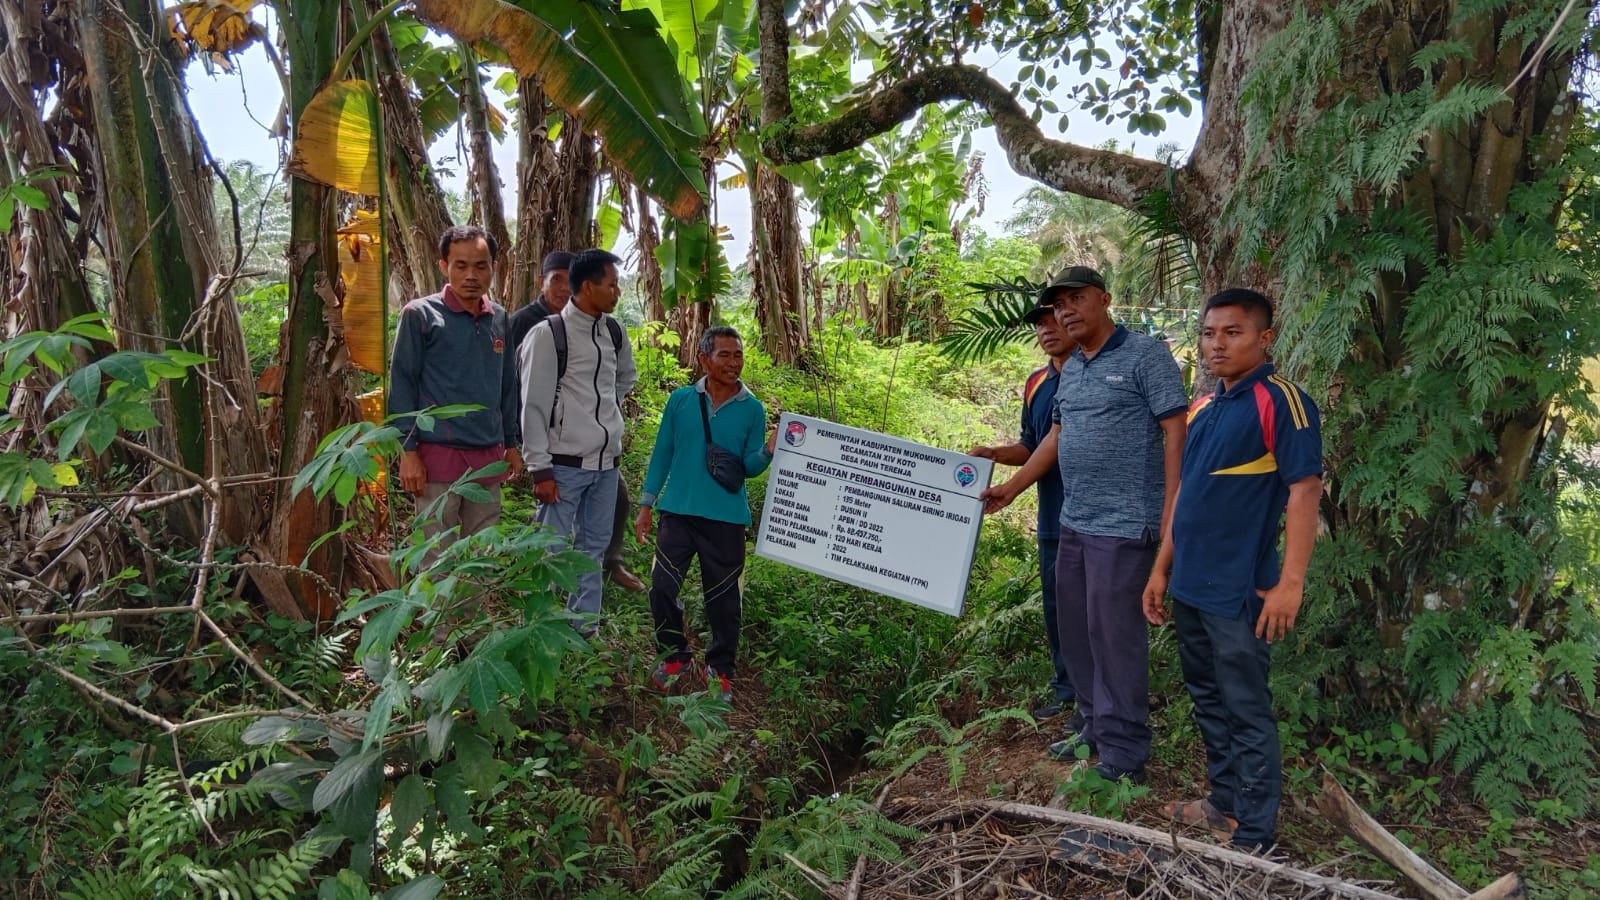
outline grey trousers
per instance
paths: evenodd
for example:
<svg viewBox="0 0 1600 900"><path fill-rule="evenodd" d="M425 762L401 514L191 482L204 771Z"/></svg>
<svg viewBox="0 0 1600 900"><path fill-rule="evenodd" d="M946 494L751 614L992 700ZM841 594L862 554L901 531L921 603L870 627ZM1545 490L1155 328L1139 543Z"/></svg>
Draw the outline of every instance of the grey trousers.
<svg viewBox="0 0 1600 900"><path fill-rule="evenodd" d="M556 465L553 470L559 494L558 503L540 505L537 516L538 521L571 538L574 549L585 554L596 564L596 570L580 576L578 591L570 597L567 606L569 610L591 616L597 621L581 628L587 634L596 629L601 606L604 553L611 540L616 509L618 469L599 471Z"/></svg>

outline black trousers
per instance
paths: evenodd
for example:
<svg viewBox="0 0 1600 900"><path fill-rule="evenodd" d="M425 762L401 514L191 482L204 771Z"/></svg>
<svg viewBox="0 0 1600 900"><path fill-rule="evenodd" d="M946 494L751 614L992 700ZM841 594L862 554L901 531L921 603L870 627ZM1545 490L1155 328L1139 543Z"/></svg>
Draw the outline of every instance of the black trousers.
<svg viewBox="0 0 1600 900"><path fill-rule="evenodd" d="M1205 747L1212 805L1239 822L1232 841L1247 846L1271 846L1276 840L1275 830L1282 794L1281 748L1274 705L1269 685L1270 646L1255 634L1255 625L1263 605L1261 598L1248 598L1237 615L1228 617L1201 610L1177 600L1172 605L1181 665Z"/></svg>
<svg viewBox="0 0 1600 900"><path fill-rule="evenodd" d="M660 513L649 600L657 643L671 661L687 661L691 658L684 628L684 609L679 595L692 558L698 557L711 640L706 651L706 664L720 673L732 677L742 619L741 583L745 556L745 525L664 512Z"/></svg>

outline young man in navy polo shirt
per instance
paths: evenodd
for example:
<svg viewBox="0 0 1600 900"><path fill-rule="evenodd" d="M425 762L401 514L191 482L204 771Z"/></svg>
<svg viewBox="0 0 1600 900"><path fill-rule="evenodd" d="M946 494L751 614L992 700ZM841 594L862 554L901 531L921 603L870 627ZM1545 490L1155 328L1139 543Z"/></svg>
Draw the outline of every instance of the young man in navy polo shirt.
<svg viewBox="0 0 1600 900"><path fill-rule="evenodd" d="M1045 365L1031 374L1025 381L1020 436L1017 442L1005 445L973 447L968 454L1013 466L1023 466L1051 430L1055 397L1060 379L1061 366L1076 347L1056 318L1050 306L1036 306L1024 316L1024 322L1034 327L1039 345L1049 358ZM1050 698L1030 712L1037 719L1051 718L1071 708L1075 700L1075 694L1060 643L1056 609L1056 561L1059 540L1062 485L1059 469L1053 467L1038 480L1037 542L1045 629L1054 672ZM1074 713L1067 723L1067 732L1074 733L1082 729L1082 718Z"/></svg>
<svg viewBox="0 0 1600 900"><path fill-rule="evenodd" d="M1302 601L1303 583L1317 529L1322 469L1319 412L1308 395L1278 374L1266 355L1273 339L1271 302L1248 289L1227 289L1204 304L1200 352L1219 381L1214 393L1198 400L1191 408L1178 499L1143 598L1146 619L1157 626L1165 621L1164 596L1171 592L1182 668L1206 750L1210 796L1167 806L1166 812L1177 822L1231 834L1233 844L1257 852L1273 845L1281 791L1281 764L1277 725L1268 680L1270 644L1292 630ZM1277 547L1280 522L1284 523L1285 551L1280 572Z"/></svg>
<svg viewBox="0 0 1600 900"><path fill-rule="evenodd" d="M1150 748L1148 688L1148 633L1140 599L1176 489L1188 405L1178 366L1162 342L1116 325L1110 314L1111 297L1100 274L1087 266L1070 267L1040 294L1040 305L1049 305L1078 348L1063 365L1051 432L1014 478L983 493L988 513L1003 507L1053 465L1059 465L1064 491L1056 575L1059 635L1085 727L1082 731L1050 746L1051 757L1070 760L1081 746L1100 758L1094 769L1104 779L1142 782Z"/></svg>

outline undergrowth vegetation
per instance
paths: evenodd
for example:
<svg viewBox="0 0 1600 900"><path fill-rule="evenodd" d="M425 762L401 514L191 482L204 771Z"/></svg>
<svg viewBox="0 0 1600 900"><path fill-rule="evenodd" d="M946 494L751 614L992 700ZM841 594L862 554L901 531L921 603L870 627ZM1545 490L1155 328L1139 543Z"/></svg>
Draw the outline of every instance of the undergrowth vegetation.
<svg viewBox="0 0 1600 900"><path fill-rule="evenodd" d="M991 742L1037 729L1025 711L1049 680L1028 505L985 524L962 618L951 618L751 556L747 570L741 662L733 706L695 689L664 695L648 680L656 659L645 598L607 589L605 623L595 641L578 638L556 593L589 564L528 523L531 500L513 488L501 527L445 547L410 536L392 548L391 563L418 576L386 591L349 598L337 624L319 629L260 613L228 578L213 578L200 602L220 631L201 630L190 615L84 619L0 630L0 687L10 699L0 723L0 803L17 827L0 834L0 885L19 896L145 897L214 896L358 898L456 896L696 898L814 896L791 857L842 883L860 854L894 860L915 832L882 816L870 800L880 784L915 772L957 796L1005 795L986 767ZM1501 648L1495 672L1467 671L1450 656L1446 615L1413 623L1406 647L1419 698L1453 696L1463 680L1498 678L1480 705L1443 716L1439 729L1364 719L1357 698L1324 695L1315 675L1318 629L1338 620L1338 598L1318 598L1296 638L1280 648L1277 679L1292 797L1312 797L1325 767L1387 821L1427 821L1464 790L1482 804L1488 827L1471 836L1425 831L1406 835L1466 881L1503 870L1498 855L1589 815L1596 788L1592 732L1597 631ZM876 347L850 322L832 322L818 373L772 366L751 341L745 378L755 392L787 409L959 449L1016 434L1017 389L1036 357L1015 347L980 367L955 365L924 344ZM1155 766L1198 776L1199 745L1169 630L1152 632ZM331 435L304 488L360 505L372 497L357 489L396 448L394 429L365 422ZM670 355L643 341L625 468L637 485L664 397L687 377ZM182 606L194 588L193 559L152 555L152 571L130 571L102 586L104 606ZM1148 790L1062 769L1057 790L1074 809L1117 816L1151 800ZM1578 553L1560 571L1578 621L1593 622L1594 558ZM1542 870L1545 897L1594 888L1592 868ZM1576 497L1556 510L1577 532L1598 530L1592 504ZM692 626L699 618L697 574L683 593ZM1326 567L1340 565L1341 548L1319 547ZM648 550L629 544L632 564L647 570ZM1553 680L1573 686L1575 695L1549 692Z"/></svg>

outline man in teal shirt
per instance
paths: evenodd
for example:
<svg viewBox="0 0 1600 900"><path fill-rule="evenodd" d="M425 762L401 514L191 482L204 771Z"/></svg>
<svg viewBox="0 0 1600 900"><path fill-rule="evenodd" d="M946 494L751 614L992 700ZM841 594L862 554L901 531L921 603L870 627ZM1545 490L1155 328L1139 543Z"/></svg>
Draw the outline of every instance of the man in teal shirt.
<svg viewBox="0 0 1600 900"><path fill-rule="evenodd" d="M741 457L746 479L758 476L770 465L776 431L766 438L765 408L740 381L744 359L741 338L733 328L718 326L707 329L699 344L699 362L706 375L697 382L674 391L665 406L640 498L635 527L638 540L645 544L652 527L652 506L661 511L649 597L656 639L666 657L653 673L653 681L665 691L685 674L692 660L684 630L683 608L679 596L690 561L698 555L711 640L705 652L708 688L729 703L742 615L741 583L745 556L745 533L752 520L744 483L729 491L711 476L707 463L707 431L712 442Z"/></svg>

